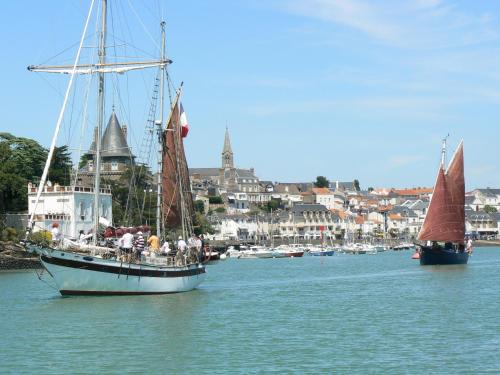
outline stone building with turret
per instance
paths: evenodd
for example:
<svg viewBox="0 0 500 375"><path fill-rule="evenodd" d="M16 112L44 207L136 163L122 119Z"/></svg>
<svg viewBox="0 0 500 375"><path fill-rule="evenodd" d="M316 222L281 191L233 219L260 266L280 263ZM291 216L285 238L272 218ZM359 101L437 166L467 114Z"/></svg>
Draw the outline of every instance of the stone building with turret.
<svg viewBox="0 0 500 375"><path fill-rule="evenodd" d="M134 165L134 157L127 143L127 125L121 126L115 113L113 110L101 140L101 176L104 178L115 179L119 179L130 165ZM94 138L89 150L84 156L87 163L80 168L79 175L83 181L91 183L91 179L95 176L95 159L97 135L97 129L94 130Z"/></svg>

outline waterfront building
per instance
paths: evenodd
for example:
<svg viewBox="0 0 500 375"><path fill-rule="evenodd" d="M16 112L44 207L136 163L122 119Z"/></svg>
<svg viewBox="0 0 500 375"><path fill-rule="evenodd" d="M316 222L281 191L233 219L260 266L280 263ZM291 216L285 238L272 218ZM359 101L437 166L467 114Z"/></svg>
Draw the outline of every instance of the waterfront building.
<svg viewBox="0 0 500 375"><path fill-rule="evenodd" d="M238 213L245 213L249 211L249 203L247 193L241 192L236 192L232 193L228 193L226 197L227 201L227 211L229 214Z"/></svg>
<svg viewBox="0 0 500 375"><path fill-rule="evenodd" d="M57 222L61 233L66 237L71 238L77 238L81 229L87 234L93 227L94 188L81 186L61 186L57 184L52 185L49 181L44 188L38 204L35 209L35 204L37 192L37 187L29 183L28 186L28 210L30 215L35 212L33 232L44 230L50 230L53 223ZM104 219L103 223L111 224L113 220L112 211L112 199L110 187L102 187L100 190L100 218Z"/></svg>
<svg viewBox="0 0 500 375"><path fill-rule="evenodd" d="M487 213L483 211L466 211L466 232L470 233L476 236L481 239L493 239L498 237L499 231L499 227L496 215Z"/></svg>
<svg viewBox="0 0 500 375"><path fill-rule="evenodd" d="M312 197L313 203L324 205L328 210L335 209L340 209L344 206L345 200L344 195L340 193L333 193L330 189L326 188L312 188L311 193L312 191Z"/></svg>
<svg viewBox="0 0 500 375"><path fill-rule="evenodd" d="M297 204L288 211L281 212L278 225L280 235L282 238L313 239L320 239L322 235L328 238L333 238L341 233L341 221L340 217L321 204Z"/></svg>
<svg viewBox="0 0 500 375"><path fill-rule="evenodd" d="M115 112L113 111L101 139L101 177L115 180L120 178L125 172L129 166L134 165L134 161L135 157L132 153L127 143L127 125L121 126ZM83 155L86 162L80 169L78 173L78 177L85 185L93 183L93 179L95 174L95 155L97 136L97 129L95 129L93 141L88 151Z"/></svg>
<svg viewBox="0 0 500 375"><path fill-rule="evenodd" d="M258 230L257 220L253 217L243 214L214 214L208 218L216 232L212 237L213 240L226 241L230 241L234 240L239 241L255 241Z"/></svg>
<svg viewBox="0 0 500 375"><path fill-rule="evenodd" d="M467 195L474 197L473 201L471 203L475 211L479 211L483 210L485 206L489 206L495 208L497 212L500 212L500 189L492 188L482 188L474 190Z"/></svg>
<svg viewBox="0 0 500 375"><path fill-rule="evenodd" d="M301 194L301 184L287 183L276 183L274 186L274 193L273 197L275 197L281 201L284 207L291 207L302 202L304 197Z"/></svg>

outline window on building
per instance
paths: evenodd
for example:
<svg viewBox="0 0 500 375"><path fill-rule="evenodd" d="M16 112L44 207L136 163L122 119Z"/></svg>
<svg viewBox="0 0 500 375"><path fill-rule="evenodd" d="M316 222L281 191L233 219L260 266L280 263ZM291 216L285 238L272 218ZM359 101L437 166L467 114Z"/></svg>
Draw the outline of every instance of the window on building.
<svg viewBox="0 0 500 375"><path fill-rule="evenodd" d="M94 167L93 162L93 160L88 160L88 167L89 171L92 171L93 169L93 165Z"/></svg>
<svg viewBox="0 0 500 375"><path fill-rule="evenodd" d="M118 169L118 162L115 160L114 159L111 163L111 170L113 171L117 171Z"/></svg>
<svg viewBox="0 0 500 375"><path fill-rule="evenodd" d="M85 213L84 206L83 202L80 202L79 209L79 214L80 218L82 221L85 220Z"/></svg>

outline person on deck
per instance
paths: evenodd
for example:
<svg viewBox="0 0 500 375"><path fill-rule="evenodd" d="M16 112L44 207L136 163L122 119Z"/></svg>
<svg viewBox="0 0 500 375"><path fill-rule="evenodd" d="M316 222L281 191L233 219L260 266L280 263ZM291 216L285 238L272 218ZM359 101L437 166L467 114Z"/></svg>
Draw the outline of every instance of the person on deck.
<svg viewBox="0 0 500 375"><path fill-rule="evenodd" d="M92 235L91 233L86 235L83 230L80 230L79 235L79 237L78 242L83 245L87 244L88 243L88 239L92 237Z"/></svg>
<svg viewBox="0 0 500 375"><path fill-rule="evenodd" d="M59 230L59 224L56 222L55 221L52 225L51 234L53 243L57 244L60 241L61 237Z"/></svg>
<svg viewBox="0 0 500 375"><path fill-rule="evenodd" d="M199 260L202 258L201 251L202 253L203 244L201 239L199 238L201 237L196 237L195 244L198 261Z"/></svg>
<svg viewBox="0 0 500 375"><path fill-rule="evenodd" d="M472 239L470 237L466 237L466 251L470 253L472 252Z"/></svg>
<svg viewBox="0 0 500 375"><path fill-rule="evenodd" d="M140 261L141 259L141 255L144 249L145 245L144 237L143 236L141 231L137 232L137 237L135 240L135 247L136 253L135 255L137 260Z"/></svg>
<svg viewBox="0 0 500 375"><path fill-rule="evenodd" d="M187 247L188 245L188 248L193 249L196 247L196 238L194 234L188 239Z"/></svg>
<svg viewBox="0 0 500 375"><path fill-rule="evenodd" d="M147 242L151 252L158 252L158 251L160 247L160 242L159 238L155 235L153 234L148 238Z"/></svg>
<svg viewBox="0 0 500 375"><path fill-rule="evenodd" d="M170 249L168 241L165 241L162 246L160 250L160 254L163 255L168 255L170 251Z"/></svg>
<svg viewBox="0 0 500 375"><path fill-rule="evenodd" d="M179 236L177 244L177 247L180 252L185 253L187 245L185 241L182 238L182 236Z"/></svg>
<svg viewBox="0 0 500 375"><path fill-rule="evenodd" d="M134 236L130 233L124 233L120 240L119 241L119 245L120 249L125 256L125 261L130 262L132 252ZM122 254L122 260L124 260L123 257L124 257Z"/></svg>

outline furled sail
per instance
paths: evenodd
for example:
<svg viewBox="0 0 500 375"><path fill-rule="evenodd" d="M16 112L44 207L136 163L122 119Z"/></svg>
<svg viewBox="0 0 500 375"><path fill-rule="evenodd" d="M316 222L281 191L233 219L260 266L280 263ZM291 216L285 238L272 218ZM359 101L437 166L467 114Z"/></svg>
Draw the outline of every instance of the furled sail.
<svg viewBox="0 0 500 375"><path fill-rule="evenodd" d="M162 185L162 205L163 219L166 227L173 229L183 227L188 233L192 228L192 218L194 213L192 195L190 187L189 174L187 163L185 155L181 130L181 119L179 95L178 94L164 133L163 146Z"/></svg>
<svg viewBox="0 0 500 375"><path fill-rule="evenodd" d="M165 60L163 61L126 62L122 62L99 64L88 64L78 65L73 68L73 67L65 65L57 66L36 66L32 65L27 68L29 71L36 72L66 74L84 74L107 73L115 73L122 74L129 71L149 68L167 66L172 60Z"/></svg>
<svg viewBox="0 0 500 375"><path fill-rule="evenodd" d="M442 165L439 168L438 175L429 207L421 230L418 239L425 241L435 241L459 243L463 243L465 234L465 213L464 209L465 197L464 167L463 156L463 143L460 143L450 163L446 174Z"/></svg>

